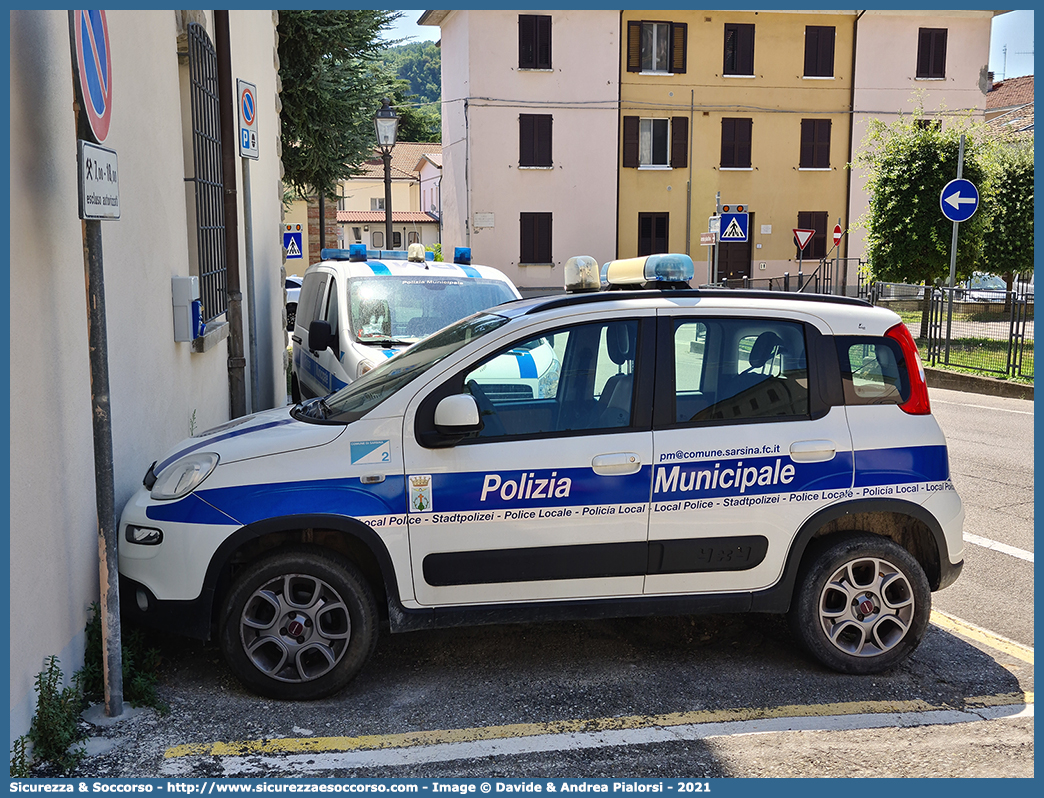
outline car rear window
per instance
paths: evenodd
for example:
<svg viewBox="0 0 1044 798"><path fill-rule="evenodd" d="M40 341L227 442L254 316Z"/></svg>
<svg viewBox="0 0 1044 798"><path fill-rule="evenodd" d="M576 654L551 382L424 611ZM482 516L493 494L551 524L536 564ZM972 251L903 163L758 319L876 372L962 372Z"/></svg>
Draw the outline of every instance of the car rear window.
<svg viewBox="0 0 1044 798"><path fill-rule="evenodd" d="M910 388L906 363L898 342L882 337L838 337L837 342L845 399L847 405L901 404L910 396Z"/></svg>

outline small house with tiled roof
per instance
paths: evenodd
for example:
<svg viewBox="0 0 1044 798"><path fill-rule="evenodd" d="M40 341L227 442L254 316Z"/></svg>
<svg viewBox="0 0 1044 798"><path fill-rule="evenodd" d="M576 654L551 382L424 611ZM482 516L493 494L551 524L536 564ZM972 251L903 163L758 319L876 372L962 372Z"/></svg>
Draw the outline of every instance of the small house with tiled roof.
<svg viewBox="0 0 1044 798"><path fill-rule="evenodd" d="M441 241L440 232L441 203L439 193L441 177L441 144L426 142L399 142L392 148L390 165L393 241L386 243L384 163L379 151L375 151L374 156L361 164L356 175L340 182L337 216L340 243L345 247L353 243L364 243L373 249L405 249L411 242L430 246Z"/></svg>
<svg viewBox="0 0 1044 798"><path fill-rule="evenodd" d="M990 128L998 137L1009 139L1013 137L1017 139L1033 138L1034 128L1034 75L1029 75L1009 79L992 84L987 93L985 118Z"/></svg>

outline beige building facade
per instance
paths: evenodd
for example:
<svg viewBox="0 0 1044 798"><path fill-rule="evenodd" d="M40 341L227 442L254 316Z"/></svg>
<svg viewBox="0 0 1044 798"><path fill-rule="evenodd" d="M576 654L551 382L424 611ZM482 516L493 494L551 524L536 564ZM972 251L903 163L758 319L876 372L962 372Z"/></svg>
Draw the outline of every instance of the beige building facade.
<svg viewBox="0 0 1044 798"><path fill-rule="evenodd" d="M927 118L937 120L945 127L969 115L974 121L983 121L991 82L988 69L991 23L995 15L1008 12L986 10L918 11L858 11L853 24L857 39L852 127L854 145L857 150L866 134L868 121L875 118L888 124L902 114L910 115L919 102L923 105ZM865 232L857 223L867 207L868 198L864 188L865 174L854 169L849 214L854 224L847 243L849 256L862 257L865 253Z"/></svg>
<svg viewBox="0 0 1044 798"><path fill-rule="evenodd" d="M561 290L563 263L574 255L590 255L602 263L615 257L617 185L615 162L618 143L618 99L619 11L437 10L422 13L419 23L441 27L443 178L441 184L444 253L458 246L471 246L474 262L499 268L521 288Z"/></svg>
<svg viewBox="0 0 1044 798"><path fill-rule="evenodd" d="M218 12L116 11L106 12L111 71L110 125L102 145L118 157L119 220L101 221L114 495L117 514L139 485L151 462L183 438L229 420L234 405L229 370L230 323L219 287L205 311L208 335L187 341L175 341L173 279L200 276L200 209L196 197L203 175L192 145L191 70L203 60L229 58L233 90L237 77L255 85L259 158L248 163L235 154L237 257L243 296L244 377L246 410L268 408L285 402L282 266L280 162L275 13L268 11L227 11L227 40L218 35ZM100 600L98 519L84 253L84 229L78 209L76 90L68 11L11 11L10 16L10 199L12 235L10 246L11 317L10 322L10 618L19 640L9 648L11 739L27 732L35 706L34 680L49 656L56 655L67 678L83 666L84 630L91 604Z"/></svg>

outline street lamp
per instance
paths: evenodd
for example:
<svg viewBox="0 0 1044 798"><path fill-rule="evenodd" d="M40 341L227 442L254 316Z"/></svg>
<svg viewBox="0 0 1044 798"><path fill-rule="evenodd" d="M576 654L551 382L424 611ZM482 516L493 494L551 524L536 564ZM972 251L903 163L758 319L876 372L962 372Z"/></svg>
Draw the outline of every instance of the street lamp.
<svg viewBox="0 0 1044 798"><path fill-rule="evenodd" d="M395 145L396 141L398 118L395 112L390 106L390 100L385 97L381 108L376 112L374 120L378 146L381 150L384 168L385 200L386 249L393 248L391 189L391 151Z"/></svg>

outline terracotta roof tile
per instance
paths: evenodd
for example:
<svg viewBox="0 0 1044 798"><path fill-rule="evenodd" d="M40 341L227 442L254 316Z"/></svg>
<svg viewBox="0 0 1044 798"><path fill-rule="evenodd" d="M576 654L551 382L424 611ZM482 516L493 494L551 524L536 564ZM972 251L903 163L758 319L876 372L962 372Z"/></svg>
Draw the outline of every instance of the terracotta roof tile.
<svg viewBox="0 0 1044 798"><path fill-rule="evenodd" d="M1034 122L1034 103L1031 102L1016 109L1003 113L988 121L989 128L996 134L1006 136L1013 135L1019 137L1031 137L1035 134L1033 130Z"/></svg>
<svg viewBox="0 0 1044 798"><path fill-rule="evenodd" d="M442 143L420 142L398 142L392 150L391 157L391 171L392 179L416 179L416 167L420 162L423 156L427 155L434 161L436 156L441 164ZM360 172L354 177L370 179L376 178L382 180L384 176L383 165L383 159L379 150L374 149L374 157L360 164Z"/></svg>
<svg viewBox="0 0 1044 798"><path fill-rule="evenodd" d="M337 211L337 223L382 224L386 221L384 211ZM396 223L438 223L438 217L427 212L411 211L396 211L392 209L392 221Z"/></svg>
<svg viewBox="0 0 1044 798"><path fill-rule="evenodd" d="M1021 106L1034 101L1034 75L1027 75L994 83L992 88L987 94L986 109L988 111Z"/></svg>

